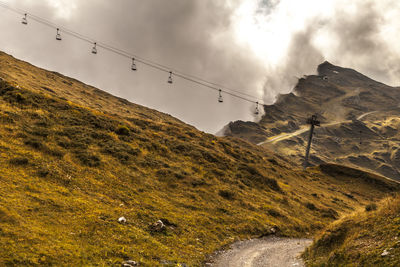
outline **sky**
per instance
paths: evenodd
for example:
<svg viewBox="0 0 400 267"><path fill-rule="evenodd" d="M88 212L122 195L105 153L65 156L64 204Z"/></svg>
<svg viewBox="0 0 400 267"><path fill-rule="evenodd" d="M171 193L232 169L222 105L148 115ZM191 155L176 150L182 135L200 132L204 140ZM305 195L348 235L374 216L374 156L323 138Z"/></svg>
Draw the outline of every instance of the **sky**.
<svg viewBox="0 0 400 267"><path fill-rule="evenodd" d="M327 60L336 65L353 68L375 79L391 85L400 85L400 19L400 2L392 0L221 0L44 0L0 0L6 3L97 40L175 69L253 96L267 104L273 103L278 94L289 93L294 87L298 78L308 74L314 74L318 65ZM206 132L215 133L228 123L235 120L255 121L261 117L254 115L255 104L224 95L224 103L218 103L218 92L175 77L172 85L167 83L168 74L138 64L138 72L130 71L130 60L98 48L97 56L90 53L91 45L66 35L61 43L55 40L55 30L30 20L27 26L20 24L21 16L0 7L0 50L40 67L59 72L131 101L172 115Z"/></svg>

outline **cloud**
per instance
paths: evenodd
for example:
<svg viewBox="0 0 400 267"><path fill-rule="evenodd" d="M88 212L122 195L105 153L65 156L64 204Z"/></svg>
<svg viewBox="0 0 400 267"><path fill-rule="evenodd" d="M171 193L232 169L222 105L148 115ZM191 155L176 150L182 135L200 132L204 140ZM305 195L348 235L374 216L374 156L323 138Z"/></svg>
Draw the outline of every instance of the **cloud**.
<svg viewBox="0 0 400 267"><path fill-rule="evenodd" d="M353 68L383 82L393 85L399 84L400 67L397 63L400 58L399 49L396 44L399 40L400 21L396 19L400 14L400 5L398 1L390 0L377 1L367 0L357 0L349 2L344 0L326 1L301 1L281 0L261 16L264 24L264 29L271 29L269 34L273 43L273 36L287 36L287 46L282 49L272 45L269 53L277 54L281 56L269 66L266 73L266 82L264 86L264 98L266 102L271 101L278 93L286 93L292 90L296 82L293 77L314 73L318 64L325 60L341 66Z"/></svg>
<svg viewBox="0 0 400 267"><path fill-rule="evenodd" d="M298 77L315 72L317 65L326 60L339 65L354 68L374 78L390 84L399 84L400 70L399 66L400 52L399 40L400 24L400 2L393 0L374 1L370 0L301 0L145 0L83 0L4 0L12 4L98 40L134 53L143 57L246 93L257 96L272 104L277 94L291 92ZM64 36L63 43L54 42L54 30L32 23L24 29L16 20L15 15L2 13L0 49L39 66L64 73L140 104L169 113L208 132L215 132L232 119L253 120L254 105L224 95L224 104L218 104L216 92L186 82L176 78L172 87L166 83L167 74L154 71L138 64L138 70L135 74L130 71L130 61L99 49L98 55L94 56L90 54L91 45Z"/></svg>
<svg viewBox="0 0 400 267"><path fill-rule="evenodd" d="M224 1L204 0L187 1L179 0L120 0L116 1L100 0L75 1L49 0L36 1L24 0L10 2L33 13L56 22L60 25L77 31L98 40L146 58L242 92L252 94L262 98L262 87L265 74L263 64L250 49L238 45L233 30L232 15L241 1L228 0ZM62 44L53 42L54 36L53 30L38 26L32 22L24 31L24 38L19 38L20 25L8 23L13 26L8 29L2 28L10 39L7 43L0 41L0 47L7 47L10 53L45 68L56 70L138 103L169 113L208 132L215 132L228 122L235 119L252 120L254 105L224 95L224 104L217 104L217 92L175 78L173 86L166 85L167 74L155 71L139 64L137 73L131 73L129 69L130 64L129 60L114 56L100 48L96 57L90 54L91 45L72 40L69 36L64 35ZM22 39L31 40L28 45Z"/></svg>

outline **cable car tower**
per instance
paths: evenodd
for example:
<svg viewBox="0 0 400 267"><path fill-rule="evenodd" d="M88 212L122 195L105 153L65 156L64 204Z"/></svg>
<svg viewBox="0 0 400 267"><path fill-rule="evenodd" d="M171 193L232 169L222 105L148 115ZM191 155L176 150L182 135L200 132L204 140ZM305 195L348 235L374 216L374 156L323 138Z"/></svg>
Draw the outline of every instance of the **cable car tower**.
<svg viewBox="0 0 400 267"><path fill-rule="evenodd" d="M308 142L306 150L305 158L303 167L304 167L305 170L309 165L309 161L308 163L309 158L309 154L311 146L315 126L320 126L320 121L317 120L317 115L312 115L311 118L307 119L307 124L310 124L310 129Z"/></svg>

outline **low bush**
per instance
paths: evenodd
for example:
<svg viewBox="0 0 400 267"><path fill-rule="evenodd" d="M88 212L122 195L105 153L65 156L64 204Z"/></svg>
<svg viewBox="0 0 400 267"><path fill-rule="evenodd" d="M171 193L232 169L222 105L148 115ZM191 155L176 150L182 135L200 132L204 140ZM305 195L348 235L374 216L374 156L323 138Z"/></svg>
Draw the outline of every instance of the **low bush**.
<svg viewBox="0 0 400 267"><path fill-rule="evenodd" d="M367 205L366 204L365 210L368 211L373 211L377 210L377 205L375 203L371 203Z"/></svg>
<svg viewBox="0 0 400 267"><path fill-rule="evenodd" d="M98 156L86 151L76 151L74 152L76 157L80 162L83 166L93 167L97 167L100 166L101 162L101 160Z"/></svg>
<svg viewBox="0 0 400 267"><path fill-rule="evenodd" d="M235 193L233 191L227 190L219 190L218 194L222 197L228 200L233 200L235 197Z"/></svg>
<svg viewBox="0 0 400 267"><path fill-rule="evenodd" d="M19 166L27 165L29 163L29 159L24 157L17 157L15 158L14 158L9 161L12 165Z"/></svg>
<svg viewBox="0 0 400 267"><path fill-rule="evenodd" d="M128 136L130 135L130 131L128 127L124 125L119 125L115 132L115 133L119 135Z"/></svg>
<svg viewBox="0 0 400 267"><path fill-rule="evenodd" d="M129 145L122 142L110 141L108 142L98 144L101 148L101 153L106 154L108 154L124 163L125 163L130 160L133 156L137 156L141 153L140 149L135 149L130 146Z"/></svg>
<svg viewBox="0 0 400 267"><path fill-rule="evenodd" d="M268 208L270 209L267 209L267 213L273 217L284 217L280 212L272 208Z"/></svg>
<svg viewBox="0 0 400 267"><path fill-rule="evenodd" d="M308 209L314 211L319 209L312 203L309 202L304 205L308 208Z"/></svg>

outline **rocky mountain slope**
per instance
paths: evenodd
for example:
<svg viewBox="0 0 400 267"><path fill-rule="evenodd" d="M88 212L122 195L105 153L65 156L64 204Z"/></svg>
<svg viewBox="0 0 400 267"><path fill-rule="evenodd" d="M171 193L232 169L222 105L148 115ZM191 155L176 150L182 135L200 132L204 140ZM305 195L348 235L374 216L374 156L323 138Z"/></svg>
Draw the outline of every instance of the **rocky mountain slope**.
<svg viewBox="0 0 400 267"><path fill-rule="evenodd" d="M325 62L318 67L318 75L312 75L301 78L291 94L280 95L275 104L264 107L265 114L259 123L245 122L239 121L230 123L225 129L225 135L239 137L268 148L281 155L289 157L300 165L303 161L308 138L309 126L305 123L311 115L317 114L322 126L316 128L311 151L311 162L315 164L328 163L337 163L370 171L395 179L400 180L400 135L398 131L400 120L400 88L391 87L373 80L351 69L343 68Z"/></svg>
<svg viewBox="0 0 400 267"><path fill-rule="evenodd" d="M65 76L38 68L0 52L0 265L11 266L51 265L70 266L116 265L129 260L139 262L141 266L175 266L179 263L200 267L208 254L235 240L266 235L276 232L286 236L309 237L336 219L399 189L398 184L376 175L330 164L303 170L294 168L292 162L268 150L236 138L219 138L202 132L168 115L129 102Z"/></svg>

